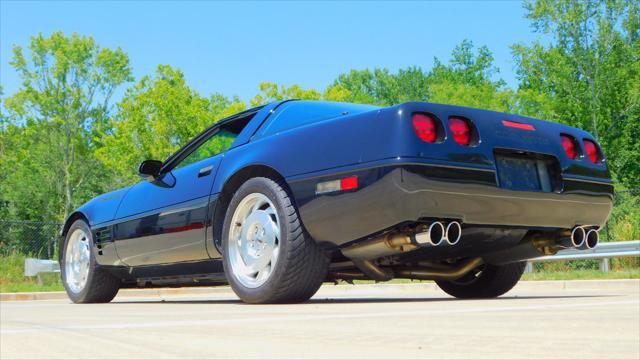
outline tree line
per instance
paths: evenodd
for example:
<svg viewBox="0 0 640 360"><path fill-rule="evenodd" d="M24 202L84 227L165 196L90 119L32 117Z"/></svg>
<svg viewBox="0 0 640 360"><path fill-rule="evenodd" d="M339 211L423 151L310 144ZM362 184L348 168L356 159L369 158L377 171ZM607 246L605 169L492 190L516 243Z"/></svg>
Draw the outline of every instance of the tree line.
<svg viewBox="0 0 640 360"><path fill-rule="evenodd" d="M640 4L631 0L536 0L523 3L533 30L543 36L544 42L513 44L511 48L517 71L517 88L510 88L501 80L491 52L486 46L476 47L468 39L456 46L448 60L435 59L433 67L423 68L419 64L393 71L383 68L351 70L341 74L323 89L306 89L296 85L286 86L271 82L261 82L256 96L247 103L236 97L219 94L203 95L191 88L180 70L168 65L158 65L155 73L134 80L128 55L121 48L111 49L99 46L91 36L59 33L34 35L25 47L15 44L10 64L23 81L14 94L3 94L0 130L0 219L61 221L76 207L98 194L137 182L136 167L144 159L164 159L213 122L252 106L287 98L331 100L381 105L391 105L409 101L425 101L469 106L519 114L563 123L590 131L602 145L618 188L640 188ZM636 229L640 227L640 216L636 210L630 219ZM120 89L126 89L119 101L113 101L114 93Z"/></svg>

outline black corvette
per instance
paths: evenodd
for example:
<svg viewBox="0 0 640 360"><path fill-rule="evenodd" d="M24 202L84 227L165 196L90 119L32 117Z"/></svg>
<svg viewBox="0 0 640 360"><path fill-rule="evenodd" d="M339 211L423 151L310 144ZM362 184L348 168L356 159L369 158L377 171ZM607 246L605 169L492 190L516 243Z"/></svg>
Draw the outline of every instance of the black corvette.
<svg viewBox="0 0 640 360"><path fill-rule="evenodd" d="M310 101L282 101L244 111L214 124L165 161L146 160L139 167L143 182L96 197L69 216L64 227L60 251L61 275L68 294L75 303L111 301L120 288L229 284L242 300L252 303L297 302L310 298L324 281L367 279L382 281L398 278L435 280L444 291L456 297L496 297L510 290L521 277L526 259L552 254L563 248L591 249L598 243L598 232L611 213L613 187L603 153L591 134L579 129L525 117L463 107L413 102L385 108L352 104Z"/></svg>

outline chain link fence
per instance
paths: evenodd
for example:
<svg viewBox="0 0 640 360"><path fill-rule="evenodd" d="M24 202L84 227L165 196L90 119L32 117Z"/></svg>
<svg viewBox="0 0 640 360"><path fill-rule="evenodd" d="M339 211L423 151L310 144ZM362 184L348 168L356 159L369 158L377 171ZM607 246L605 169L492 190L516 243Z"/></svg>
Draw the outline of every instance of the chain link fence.
<svg viewBox="0 0 640 360"><path fill-rule="evenodd" d="M42 259L57 259L57 251L60 231L63 224L52 222L24 221L13 220L0 220L0 256L7 256L13 254L19 254Z"/></svg>

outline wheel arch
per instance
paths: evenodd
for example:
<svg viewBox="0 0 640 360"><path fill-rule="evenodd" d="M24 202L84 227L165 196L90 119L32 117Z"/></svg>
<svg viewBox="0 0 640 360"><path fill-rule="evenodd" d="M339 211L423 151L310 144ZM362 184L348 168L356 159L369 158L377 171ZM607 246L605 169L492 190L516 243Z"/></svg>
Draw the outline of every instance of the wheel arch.
<svg viewBox="0 0 640 360"><path fill-rule="evenodd" d="M76 211L67 217L67 219L64 224L60 235L63 237L66 236L67 233L72 224L76 221L80 219L83 220L89 225L89 223L88 219L85 214L80 211Z"/></svg>
<svg viewBox="0 0 640 360"><path fill-rule="evenodd" d="M268 165L260 164L252 164L244 167L238 170L226 180L220 192L216 203L212 221L213 227L213 244L221 252L222 229L226 211L234 193L249 179L257 177L265 177L279 182L287 187L287 191L291 192L285 179L278 171Z"/></svg>
<svg viewBox="0 0 640 360"><path fill-rule="evenodd" d="M64 240L71 226L75 221L80 220L85 221L89 226L89 221L85 214L80 211L76 211L69 215L62 228L58 244L58 251L59 257L61 257L64 249L62 248L64 244Z"/></svg>

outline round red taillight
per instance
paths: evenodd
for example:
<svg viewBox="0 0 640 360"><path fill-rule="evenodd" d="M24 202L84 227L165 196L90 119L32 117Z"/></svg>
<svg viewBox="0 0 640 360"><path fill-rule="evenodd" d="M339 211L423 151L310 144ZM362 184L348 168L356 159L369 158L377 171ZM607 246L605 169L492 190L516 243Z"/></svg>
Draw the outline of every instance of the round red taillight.
<svg viewBox="0 0 640 360"><path fill-rule="evenodd" d="M457 143L461 145L468 146L470 143L470 135L471 131L470 126L466 120L458 118L453 118L453 117L448 120L452 136Z"/></svg>
<svg viewBox="0 0 640 360"><path fill-rule="evenodd" d="M588 140L584 139L583 143L586 153L589 158L593 163L597 163L601 160L599 152L595 142Z"/></svg>
<svg viewBox="0 0 640 360"><path fill-rule="evenodd" d="M436 142L437 138L437 125L435 120L431 117L425 114L421 113L415 113L412 117L413 126L416 133L419 138L424 141L432 143Z"/></svg>
<svg viewBox="0 0 640 360"><path fill-rule="evenodd" d="M560 135L561 139L562 145L567 156L571 159L576 159L576 158L578 154L575 140L571 137L567 135Z"/></svg>

